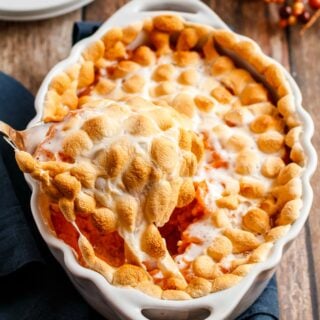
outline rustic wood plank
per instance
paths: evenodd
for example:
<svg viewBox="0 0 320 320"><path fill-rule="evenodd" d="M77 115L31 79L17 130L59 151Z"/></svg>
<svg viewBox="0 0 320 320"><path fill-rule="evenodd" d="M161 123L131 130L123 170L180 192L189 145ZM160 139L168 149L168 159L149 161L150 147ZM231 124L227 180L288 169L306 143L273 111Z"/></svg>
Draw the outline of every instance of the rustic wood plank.
<svg viewBox="0 0 320 320"><path fill-rule="evenodd" d="M316 129L313 139L313 143L319 155L320 145L320 133L317 129L320 123L319 102L319 90L320 76L319 72L318 61L320 54L319 37L320 35L319 22L313 28L307 31L303 37L300 36L297 30L293 30L288 34L291 47L291 51L290 60L292 68L292 72L301 89L303 96L303 105L305 109L309 111L314 121ZM307 248L308 252L310 276L309 280L312 291L313 319L320 319L320 254L320 217L319 213L320 207L320 200L318 195L320 194L320 186L318 182L320 178L320 172L318 169L312 180L312 183L315 196L312 210L308 222L306 231L307 237Z"/></svg>
<svg viewBox="0 0 320 320"><path fill-rule="evenodd" d="M21 23L7 22L0 22L0 70L11 75L21 82L35 94L38 89L44 77L53 66L68 55L71 47L71 38L72 28L74 21L81 19L81 9L67 15L52 19L42 21Z"/></svg>
<svg viewBox="0 0 320 320"><path fill-rule="evenodd" d="M122 6L128 2L130 0L122 0L110 1L100 0L96 0L84 9L83 19L85 20L102 21L106 20L111 15Z"/></svg>
<svg viewBox="0 0 320 320"><path fill-rule="evenodd" d="M308 261L308 254L306 250L306 241L305 228L295 240L289 250L284 256L280 265L277 271L277 278L279 294L279 299L281 314L281 319L287 319L298 320L302 319L306 320L313 319L311 292L309 279L310 275L308 271L309 266Z"/></svg>

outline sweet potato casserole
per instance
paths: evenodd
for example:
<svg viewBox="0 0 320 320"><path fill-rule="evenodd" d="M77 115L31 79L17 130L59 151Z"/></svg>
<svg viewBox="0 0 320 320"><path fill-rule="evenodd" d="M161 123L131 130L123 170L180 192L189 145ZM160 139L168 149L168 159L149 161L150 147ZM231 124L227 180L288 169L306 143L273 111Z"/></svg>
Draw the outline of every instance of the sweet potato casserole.
<svg viewBox="0 0 320 320"><path fill-rule="evenodd" d="M286 79L277 65L268 59L253 42L241 39L228 31L216 30L208 26L190 23L175 15L161 15L127 27L110 29L100 40L93 43L84 51L78 62L53 79L48 88L43 118L47 131L46 136L31 153L16 151L16 159L21 169L40 182L42 192L39 202L44 217L55 235L71 247L80 264L99 272L113 285L133 287L157 298L179 300L197 298L235 285L258 263L265 260L275 241L284 235L298 216L301 206L301 174L304 164L304 152L299 139L302 129L295 111L294 99ZM242 66L235 57L246 62Z"/></svg>

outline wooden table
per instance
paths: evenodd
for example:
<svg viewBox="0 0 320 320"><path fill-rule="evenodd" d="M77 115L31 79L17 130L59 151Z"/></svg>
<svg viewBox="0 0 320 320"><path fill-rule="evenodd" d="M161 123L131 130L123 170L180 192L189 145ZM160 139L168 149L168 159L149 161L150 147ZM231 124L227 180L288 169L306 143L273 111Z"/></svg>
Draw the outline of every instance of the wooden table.
<svg viewBox="0 0 320 320"><path fill-rule="evenodd" d="M270 20L277 20L277 8L263 5L262 0L207 0L206 3L218 13L233 30L252 38L260 44L266 53L273 57L290 70L300 86L304 99L304 107L311 113L316 125L316 131L313 141L316 147L320 149L320 131L317 127L320 123L320 88L320 68L319 64L320 52L320 31L319 24L309 31L302 38L295 29L282 31ZM68 55L71 45L71 34L73 23L80 20L105 20L115 11L128 1L125 0L97 0L87 7L64 16L44 21L23 23L0 22L0 70L6 72L22 82L28 88L35 94L46 73L59 61ZM286 254L277 273L279 288L279 297L282 319L299 320L320 319L320 233L320 183L320 174L318 170L313 179L313 186L316 197L310 217L304 229Z"/></svg>

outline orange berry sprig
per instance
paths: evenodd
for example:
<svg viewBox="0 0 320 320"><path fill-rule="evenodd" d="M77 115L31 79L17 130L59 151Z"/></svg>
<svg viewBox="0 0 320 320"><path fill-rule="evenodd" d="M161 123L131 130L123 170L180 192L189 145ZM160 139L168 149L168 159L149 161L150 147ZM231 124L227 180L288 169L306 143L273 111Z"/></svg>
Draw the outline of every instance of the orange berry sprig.
<svg viewBox="0 0 320 320"><path fill-rule="evenodd" d="M302 1L294 1L290 6L290 4L284 4L284 5L280 7L279 12L280 19L279 23L281 27L286 27L289 25L293 25L297 23L297 22L306 23L310 20L311 15L309 11L308 11L304 2Z"/></svg>
<svg viewBox="0 0 320 320"><path fill-rule="evenodd" d="M304 24L303 29L302 27L301 34L302 34L314 24L320 16L320 0L294 0L290 1L280 0L265 0L266 3L275 3L281 5L279 9L279 16L280 18L279 23L280 27L284 28L299 23Z"/></svg>

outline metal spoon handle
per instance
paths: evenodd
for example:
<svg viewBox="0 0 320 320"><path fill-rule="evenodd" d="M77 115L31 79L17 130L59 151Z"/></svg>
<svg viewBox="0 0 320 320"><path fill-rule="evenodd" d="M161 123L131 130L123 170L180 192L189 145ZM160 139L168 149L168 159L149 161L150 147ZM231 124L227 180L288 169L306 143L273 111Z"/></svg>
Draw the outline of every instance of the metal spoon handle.
<svg viewBox="0 0 320 320"><path fill-rule="evenodd" d="M0 135L2 135L9 144L14 148L21 150L25 150L24 139L22 132L16 130L6 123L2 121L0 121Z"/></svg>

